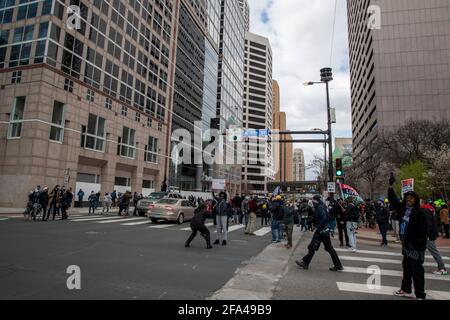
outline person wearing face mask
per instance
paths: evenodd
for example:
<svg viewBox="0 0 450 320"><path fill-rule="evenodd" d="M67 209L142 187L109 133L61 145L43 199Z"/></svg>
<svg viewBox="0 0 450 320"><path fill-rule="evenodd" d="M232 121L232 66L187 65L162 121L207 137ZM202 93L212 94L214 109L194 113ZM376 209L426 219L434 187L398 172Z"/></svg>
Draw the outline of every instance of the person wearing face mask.
<svg viewBox="0 0 450 320"><path fill-rule="evenodd" d="M301 260L297 260L296 263L298 266L306 270L309 269L309 266L315 254L315 252L319 250L321 243L323 243L326 251L329 253L332 259L334 266L329 269L331 271L342 271L343 269L341 262L335 250L332 245L329 231L327 227L329 223L330 218L324 203L319 195L315 195L313 198L313 204L315 209L316 221L317 222L316 229L311 242L308 247L308 253Z"/></svg>
<svg viewBox="0 0 450 320"><path fill-rule="evenodd" d="M423 266L425 255L425 251L427 247L428 231L428 222L425 211L420 208L420 197L413 191L406 192L403 197L404 201L400 202L396 195L392 186L396 182L392 173L389 181L390 187L388 190L388 197L389 201L393 206L401 218L400 225L400 238L402 242L402 251L403 259L402 263L403 271L403 275L402 284L400 290L393 292L395 296L410 298L416 297L419 301L426 298L425 289L425 279ZM412 284L414 282L415 294L412 293Z"/></svg>
<svg viewBox="0 0 450 320"><path fill-rule="evenodd" d="M213 197L217 202L215 207L217 226L217 238L214 244L216 245L220 244L220 240L222 239L222 246L227 245L228 235L228 218L232 210L231 206L227 201L227 195L224 191L220 192L218 197L212 192Z"/></svg>

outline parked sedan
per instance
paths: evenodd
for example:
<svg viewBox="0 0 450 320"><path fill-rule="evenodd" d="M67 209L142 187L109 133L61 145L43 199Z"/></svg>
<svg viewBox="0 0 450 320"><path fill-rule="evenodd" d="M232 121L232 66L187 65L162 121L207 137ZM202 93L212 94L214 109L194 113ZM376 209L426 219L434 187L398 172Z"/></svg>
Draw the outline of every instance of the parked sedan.
<svg viewBox="0 0 450 320"><path fill-rule="evenodd" d="M185 221L193 219L195 207L190 201L183 199L164 198L164 199L159 200L149 206L148 215L152 222L156 223L161 220L165 221L174 222L181 224Z"/></svg>

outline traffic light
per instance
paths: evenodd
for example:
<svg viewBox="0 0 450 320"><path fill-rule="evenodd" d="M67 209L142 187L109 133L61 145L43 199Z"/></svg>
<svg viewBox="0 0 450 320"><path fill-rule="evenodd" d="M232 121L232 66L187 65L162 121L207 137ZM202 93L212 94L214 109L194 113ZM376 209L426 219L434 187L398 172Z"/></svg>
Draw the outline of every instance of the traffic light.
<svg viewBox="0 0 450 320"><path fill-rule="evenodd" d="M342 158L341 160L341 158L337 158L336 160L335 167L336 177L340 178L343 177Z"/></svg>

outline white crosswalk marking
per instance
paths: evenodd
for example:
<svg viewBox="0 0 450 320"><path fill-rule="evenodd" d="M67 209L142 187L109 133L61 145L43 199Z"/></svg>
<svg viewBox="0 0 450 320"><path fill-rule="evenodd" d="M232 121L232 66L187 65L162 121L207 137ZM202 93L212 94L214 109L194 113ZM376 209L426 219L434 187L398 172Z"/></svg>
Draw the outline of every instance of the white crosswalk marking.
<svg viewBox="0 0 450 320"><path fill-rule="evenodd" d="M392 296L394 292L400 288L397 287L383 286L379 289L369 289L367 284L352 283L340 282L336 282L337 286L340 291L345 291L349 292L362 293L374 294L383 295L388 295ZM450 292L442 291L436 291L430 290L426 292L428 298L436 300L450 300Z"/></svg>
<svg viewBox="0 0 450 320"><path fill-rule="evenodd" d="M402 254L398 252L377 251L364 250L358 250L357 253L363 254L382 255L389 256L393 256L402 257ZM350 252L346 249L340 248L336 248L334 249L338 252ZM442 259L445 260L450 260L450 257L442 256ZM430 255L426 255L425 257L429 259L435 259Z"/></svg>
<svg viewBox="0 0 450 320"><path fill-rule="evenodd" d="M143 225L153 223L149 220L144 221L134 222L128 223L124 223L120 225L128 226Z"/></svg>
<svg viewBox="0 0 450 320"><path fill-rule="evenodd" d="M344 270L341 272L347 273L368 274L367 272L367 268L363 268L355 267L344 266ZM402 271L381 269L381 276L403 277L403 273ZM450 277L446 276L437 275L431 274L425 274L425 279L431 280L442 281L450 281Z"/></svg>
<svg viewBox="0 0 450 320"><path fill-rule="evenodd" d="M191 228L189 227L185 227L187 228L182 228L179 230L186 231L191 231ZM205 225L206 227L210 227L214 225L213 223L206 223Z"/></svg>
<svg viewBox="0 0 450 320"><path fill-rule="evenodd" d="M162 229L170 227L171 227L175 226L171 224L166 224L162 225L157 225L151 226L148 228L158 229Z"/></svg>
<svg viewBox="0 0 450 320"><path fill-rule="evenodd" d="M268 233L271 232L271 228L269 227L264 227L254 232L255 235L258 236L263 236Z"/></svg>
<svg viewBox="0 0 450 320"><path fill-rule="evenodd" d="M234 225L228 228L228 232L231 232L244 228L244 225ZM217 230L214 232L217 233Z"/></svg>
<svg viewBox="0 0 450 320"><path fill-rule="evenodd" d="M395 264L401 265L402 261L401 260L383 259L364 257L354 256L340 256L338 257L342 260L353 261L359 261L380 263ZM433 267L431 266L436 266L436 262L424 262L423 266L428 266Z"/></svg>
<svg viewBox="0 0 450 320"><path fill-rule="evenodd" d="M113 223L129 221L135 221L145 219L147 218L128 218L124 219L122 218L120 219L111 220L99 221L97 223L105 224L109 223Z"/></svg>
<svg viewBox="0 0 450 320"><path fill-rule="evenodd" d="M81 218L73 219L70 221L79 222L98 221L106 220L117 219L123 219L123 218L116 216L118 217L98 217L92 218L94 217L86 218Z"/></svg>

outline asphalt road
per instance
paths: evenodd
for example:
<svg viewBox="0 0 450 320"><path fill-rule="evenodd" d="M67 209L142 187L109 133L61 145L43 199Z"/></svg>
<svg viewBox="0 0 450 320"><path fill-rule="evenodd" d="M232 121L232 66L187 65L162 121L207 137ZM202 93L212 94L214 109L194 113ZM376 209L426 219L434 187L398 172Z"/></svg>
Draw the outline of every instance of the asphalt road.
<svg viewBox="0 0 450 320"><path fill-rule="evenodd" d="M188 299L205 299L221 288L233 275L236 269L243 266L254 256L258 255L270 242L270 233L260 236L245 236L243 229L230 232L228 246L215 246L210 250L206 249L205 241L198 235L189 248L184 248L184 243L191 232L180 229L189 227L189 222L180 226L172 224L158 228L151 224L125 225L121 222L99 223L106 220L86 221L26 221L22 218L0 219L0 299ZM81 270L81 290L68 290L66 283L69 276L66 272L69 265L78 265ZM126 223L146 223L142 220L131 220ZM212 240L216 236L212 231Z"/></svg>

